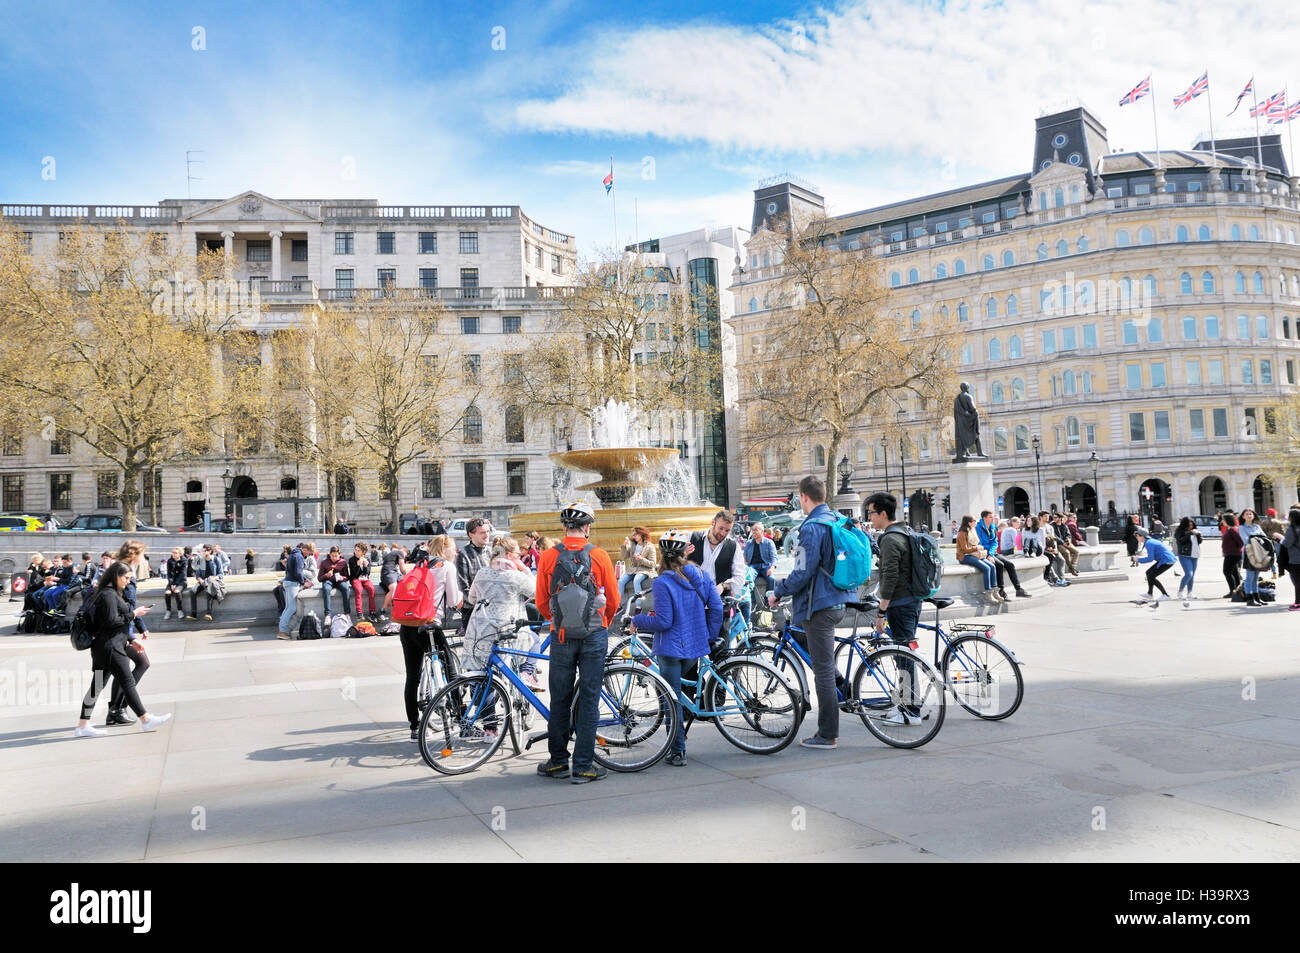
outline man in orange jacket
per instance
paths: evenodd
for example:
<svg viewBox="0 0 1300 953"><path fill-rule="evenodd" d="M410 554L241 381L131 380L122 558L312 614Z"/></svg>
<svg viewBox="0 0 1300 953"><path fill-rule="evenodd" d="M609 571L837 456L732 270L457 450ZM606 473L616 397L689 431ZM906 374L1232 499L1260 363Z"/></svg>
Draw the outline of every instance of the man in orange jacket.
<svg viewBox="0 0 1300 953"><path fill-rule="evenodd" d="M551 778L570 777L573 784L585 783L606 777L606 769L594 763L594 754L599 695L608 645L608 628L619 606L617 579L608 553L589 544L593 512L586 503L572 503L559 513L566 532L560 546L550 548L540 555L536 584L536 605L545 619L553 621L552 590L556 567L563 551L567 567L576 564L581 573L589 567L590 583L596 593L589 605L599 611L587 626L582 619L563 616L560 628L553 630L549 655L548 682L551 704L548 732L549 761L537 769L540 776ZM572 771L569 765L570 714L577 675L579 718L575 730ZM565 568L562 576L574 580L567 585L580 587L573 593L589 591ZM590 629L585 636L571 637L568 627ZM579 554L576 560L567 559L569 553Z"/></svg>

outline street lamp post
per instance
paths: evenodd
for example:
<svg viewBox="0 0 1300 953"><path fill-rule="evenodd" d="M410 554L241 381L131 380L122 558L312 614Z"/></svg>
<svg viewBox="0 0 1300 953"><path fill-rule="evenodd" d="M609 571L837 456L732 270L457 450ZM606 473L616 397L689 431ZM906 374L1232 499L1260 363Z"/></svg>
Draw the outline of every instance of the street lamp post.
<svg viewBox="0 0 1300 953"><path fill-rule="evenodd" d="M849 481L853 472L853 468L845 454L837 466L837 471L841 479L841 483L838 492L842 494L847 494L852 492L849 485Z"/></svg>
<svg viewBox="0 0 1300 953"><path fill-rule="evenodd" d="M231 511L232 503L231 492L234 479L234 474L229 465L227 465L224 470L222 476L224 487L224 505L223 518L233 516ZM230 528L233 530L233 524Z"/></svg>
<svg viewBox="0 0 1300 953"><path fill-rule="evenodd" d="M885 492L889 493L888 464L887 458L888 446L888 442L887 437L882 435L881 441L885 481Z"/></svg>
<svg viewBox="0 0 1300 953"><path fill-rule="evenodd" d="M905 512L907 512L907 525L911 526L911 515L907 503L905 463L903 438L900 435L899 444L899 455L902 490L902 504Z"/></svg>
<svg viewBox="0 0 1300 953"><path fill-rule="evenodd" d="M1031 441L1035 459L1036 478L1038 495L1038 510L1042 510L1044 501L1043 496L1041 478L1040 460L1041 440L1039 434L1034 434Z"/></svg>
<svg viewBox="0 0 1300 953"><path fill-rule="evenodd" d="M1089 461L1092 465L1094 480L1093 484L1095 504L1094 506L1095 514L1095 525L1100 526L1100 492L1098 470L1100 461L1095 450L1091 452Z"/></svg>

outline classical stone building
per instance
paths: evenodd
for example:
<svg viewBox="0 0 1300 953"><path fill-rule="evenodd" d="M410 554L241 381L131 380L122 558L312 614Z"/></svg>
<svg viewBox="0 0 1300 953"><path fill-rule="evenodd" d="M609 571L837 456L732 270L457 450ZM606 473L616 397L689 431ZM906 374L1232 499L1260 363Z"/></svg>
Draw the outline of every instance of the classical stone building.
<svg viewBox="0 0 1300 953"><path fill-rule="evenodd" d="M1274 427L1273 407L1296 391L1300 341L1300 181L1289 174L1278 136L1200 143L1188 150L1111 152L1103 125L1082 106L1038 118L1031 171L835 218L842 245L879 256L900 323L934 314L953 316L963 329L958 374L972 384L982 416L984 448L996 466L996 490L1006 515L1064 506L1089 514L1149 509L1163 518L1295 502L1298 490L1274 478L1259 436ZM878 421L863 418L848 447L853 489L907 489L912 522L919 525L960 516L942 511L951 438L944 436L944 413L907 404L901 411L910 436L902 444L883 441ZM770 224L793 212L823 210L822 197L810 186L784 181L756 190L752 237L733 284L740 355L761 354L764 326L782 317L766 305L779 270ZM825 451L817 433L791 434L786 449L741 456L742 494L786 494L800 474L823 471ZM741 420L752 419L740 375Z"/></svg>
<svg viewBox="0 0 1300 953"><path fill-rule="evenodd" d="M54 251L61 231L76 224L107 229L119 225L164 236L169 246L193 255L206 248L228 251L239 264L233 279L253 283L259 298L263 366L272 366L276 329L292 327L327 302L347 303L366 289L407 288L446 304L469 350L480 354L483 374L501 373L502 352L525 350L527 334L542 325L576 272L576 241L529 219L518 206L385 206L373 200L278 200L250 191L226 200L166 200L155 206L61 206L6 204L0 207L0 224L20 229L33 251ZM553 474L547 454L557 448L557 436L508 425L503 406L475 406L461 433L406 468L396 488L401 511L442 514L488 513L499 523L513 510L551 506ZM74 514L116 510L118 477L86 447L34 432L7 435L0 458L0 485L4 512L54 513L65 522ZM223 505L225 469L235 473L231 491L236 500L325 496L321 474L276 455L273 447L248 455L221 454L165 466L143 488L141 519L148 519L153 495L159 499L161 525L171 529L200 518L205 508L218 517ZM341 483L339 510L355 525L374 527L388 515L388 502L380 499L377 481L363 472Z"/></svg>

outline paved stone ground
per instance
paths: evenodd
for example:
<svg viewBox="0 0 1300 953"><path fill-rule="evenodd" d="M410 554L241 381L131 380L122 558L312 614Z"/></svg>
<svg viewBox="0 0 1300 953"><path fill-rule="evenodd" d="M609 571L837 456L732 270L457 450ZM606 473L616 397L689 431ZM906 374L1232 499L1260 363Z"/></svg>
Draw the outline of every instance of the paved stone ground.
<svg viewBox="0 0 1300 953"><path fill-rule="evenodd" d="M839 750L817 753L794 746L770 758L744 754L703 723L691 731L688 768L662 766L584 786L542 781L533 774L544 753L500 757L467 778L436 777L406 737L400 697L402 661L397 639L283 644L271 630L160 634L149 641L154 666L142 685L146 703L177 717L157 734L119 728L103 739L72 739L79 690L50 682L50 672L81 680L87 657L71 651L65 636L0 636L0 861L457 860L1300 860L1300 617L1283 606L1249 610L1220 600L1224 587L1207 559L1201 601L1144 608L1131 604L1139 582L1070 587L1034 608L997 620L998 633L1025 661L1026 697L1021 710L1004 722L985 724L952 705L940 736L923 749L901 752L878 743L857 720L844 719Z"/></svg>

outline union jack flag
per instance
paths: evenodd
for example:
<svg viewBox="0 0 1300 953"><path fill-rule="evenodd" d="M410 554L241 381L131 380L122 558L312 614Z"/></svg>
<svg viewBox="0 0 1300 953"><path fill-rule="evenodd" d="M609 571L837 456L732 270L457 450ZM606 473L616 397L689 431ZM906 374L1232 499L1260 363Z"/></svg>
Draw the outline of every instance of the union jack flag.
<svg viewBox="0 0 1300 953"><path fill-rule="evenodd" d="M1258 103L1250 110L1250 117L1257 117L1266 115L1271 116L1279 109L1283 107L1285 102L1285 90L1275 93L1266 100Z"/></svg>
<svg viewBox="0 0 1300 953"><path fill-rule="evenodd" d="M1120 106L1127 104L1134 103L1138 100L1146 96L1150 93L1150 73L1147 78L1134 87L1128 94L1119 101Z"/></svg>
<svg viewBox="0 0 1300 953"><path fill-rule="evenodd" d="M1281 109L1269 119L1269 124L1280 124L1287 122L1300 116L1300 99L1297 102L1288 107Z"/></svg>
<svg viewBox="0 0 1300 953"><path fill-rule="evenodd" d="M1202 94L1208 90L1208 70L1191 84L1191 85L1185 92L1174 98L1174 104L1176 108L1188 102Z"/></svg>
<svg viewBox="0 0 1300 953"><path fill-rule="evenodd" d="M1237 98L1234 108L1228 115L1231 116L1236 110L1238 108L1245 97L1254 93L1253 77L1248 82Z"/></svg>

